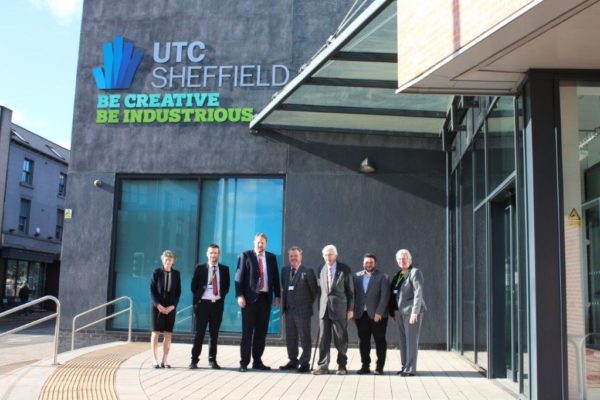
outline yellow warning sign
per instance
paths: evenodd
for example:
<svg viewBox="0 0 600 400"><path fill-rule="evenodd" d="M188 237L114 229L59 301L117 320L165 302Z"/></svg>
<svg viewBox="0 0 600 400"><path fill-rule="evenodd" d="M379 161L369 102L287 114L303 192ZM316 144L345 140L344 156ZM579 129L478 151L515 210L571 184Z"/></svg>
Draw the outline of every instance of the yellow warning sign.
<svg viewBox="0 0 600 400"><path fill-rule="evenodd" d="M575 208L573 208L569 215L567 219L567 224L570 226L579 227L581 224L581 218Z"/></svg>

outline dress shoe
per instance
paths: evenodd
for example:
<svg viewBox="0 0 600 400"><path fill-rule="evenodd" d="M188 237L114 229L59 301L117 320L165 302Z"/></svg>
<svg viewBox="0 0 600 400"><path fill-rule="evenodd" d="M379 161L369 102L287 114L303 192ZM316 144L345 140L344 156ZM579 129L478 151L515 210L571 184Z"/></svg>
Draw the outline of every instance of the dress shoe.
<svg viewBox="0 0 600 400"><path fill-rule="evenodd" d="M373 372L374 375L383 375L383 368L376 368Z"/></svg>
<svg viewBox="0 0 600 400"><path fill-rule="evenodd" d="M272 370L271 369L270 367L265 365L261 363L262 364L256 364L252 366L252 369L264 371Z"/></svg>
<svg viewBox="0 0 600 400"><path fill-rule="evenodd" d="M194 369L198 369L198 367L197 363L190 363L188 368L193 370Z"/></svg>
<svg viewBox="0 0 600 400"><path fill-rule="evenodd" d="M279 367L280 370L294 370L298 368L298 366L289 362L288 363Z"/></svg>
<svg viewBox="0 0 600 400"><path fill-rule="evenodd" d="M219 369L221 369L220 365L215 361L211 362L209 362L209 364L210 368L218 370Z"/></svg>
<svg viewBox="0 0 600 400"><path fill-rule="evenodd" d="M308 365L306 364L302 364L304 365L300 365L297 370L298 373L305 373L309 371L310 369Z"/></svg>
<svg viewBox="0 0 600 400"><path fill-rule="evenodd" d="M336 372L336 375L346 375L347 373L346 367L344 366L339 366Z"/></svg>
<svg viewBox="0 0 600 400"><path fill-rule="evenodd" d="M328 368L324 367L322 367L312 371L312 374L315 375L324 375L329 373L329 372Z"/></svg>
<svg viewBox="0 0 600 400"><path fill-rule="evenodd" d="M246 366L240 366L238 370L240 372L247 372L248 370Z"/></svg>
<svg viewBox="0 0 600 400"><path fill-rule="evenodd" d="M370 370L369 366L365 365L363 365L357 372L357 374L362 375L366 374L370 374L371 371Z"/></svg>
<svg viewBox="0 0 600 400"><path fill-rule="evenodd" d="M410 372L403 372L402 371L401 376L406 377L410 377L415 376L415 374Z"/></svg>

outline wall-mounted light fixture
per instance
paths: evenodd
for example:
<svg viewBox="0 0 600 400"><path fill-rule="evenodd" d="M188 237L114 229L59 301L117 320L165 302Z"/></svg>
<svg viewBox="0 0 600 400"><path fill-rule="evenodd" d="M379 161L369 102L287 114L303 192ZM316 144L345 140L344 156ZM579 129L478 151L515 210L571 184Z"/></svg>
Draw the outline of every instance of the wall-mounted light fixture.
<svg viewBox="0 0 600 400"><path fill-rule="evenodd" d="M373 173L377 170L376 169L374 165L369 159L368 157L361 162L359 170L363 173Z"/></svg>
<svg viewBox="0 0 600 400"><path fill-rule="evenodd" d="M100 187L104 184L103 183L100 179L95 179L97 180L94 180L93 184L94 186L99 188Z"/></svg>

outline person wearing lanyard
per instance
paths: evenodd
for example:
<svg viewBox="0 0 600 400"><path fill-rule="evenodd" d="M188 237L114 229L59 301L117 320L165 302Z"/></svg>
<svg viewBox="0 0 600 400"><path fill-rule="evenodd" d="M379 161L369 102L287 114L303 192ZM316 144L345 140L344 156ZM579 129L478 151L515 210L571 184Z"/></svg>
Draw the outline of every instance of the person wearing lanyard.
<svg viewBox="0 0 600 400"><path fill-rule="evenodd" d="M275 308L279 306L281 293L279 273L276 256L272 253L266 251L267 239L265 233L256 233L254 240L254 249L243 252L238 258L235 280L235 288L238 304L241 308L242 320L242 335L240 347L240 372L246 372L252 355L252 369L265 371L272 369L262 362L271 311L271 302Z"/></svg>
<svg viewBox="0 0 600 400"><path fill-rule="evenodd" d="M289 362L279 368L283 370L295 370L300 373L309 372L309 365L311 349L311 318L313 314L313 304L318 294L317 280L314 271L302 264L302 249L294 245L288 252L289 265L283 268L281 276L282 283L281 312L285 317L285 333ZM298 360L298 348L299 340L302 348L302 354Z"/></svg>
<svg viewBox="0 0 600 400"><path fill-rule="evenodd" d="M210 244L207 249L207 264L196 265L191 284L191 290L193 294L193 304L195 323L195 335L191 355L190 369L198 369L198 363L207 326L209 327L209 366L213 369L221 369L216 359L218 335L223 316L225 295L229 292L230 282L229 267L219 263L220 249L217 244Z"/></svg>
<svg viewBox="0 0 600 400"><path fill-rule="evenodd" d="M176 254L170 250L166 250L161 254L161 259L163 266L155 269L152 275L150 287L150 291L152 303L151 312L151 346L153 358L153 368L172 368L168 363L168 355L170 348L172 337L173 328L175 323L176 309L181 294L180 275L179 271L172 268L176 260ZM162 362L158 364L158 341L160 332L164 332Z"/></svg>
<svg viewBox="0 0 600 400"><path fill-rule="evenodd" d="M423 314L427 309L424 298L423 291L424 281L422 273L419 269L413 267L411 253L406 249L400 249L395 256L400 270L393 278L391 284L392 295L390 299L390 315L394 318L398 328L399 338L399 343L402 367L398 374L402 376L414 376L416 372L419 335L422 322Z"/></svg>

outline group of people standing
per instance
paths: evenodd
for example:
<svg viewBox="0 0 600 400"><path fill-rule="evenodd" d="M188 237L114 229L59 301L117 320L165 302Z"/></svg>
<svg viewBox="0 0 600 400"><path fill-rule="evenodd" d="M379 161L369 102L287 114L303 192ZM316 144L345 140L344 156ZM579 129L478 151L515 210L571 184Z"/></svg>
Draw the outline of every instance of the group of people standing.
<svg viewBox="0 0 600 400"><path fill-rule="evenodd" d="M335 245L326 245L322 251L324 262L318 279L313 270L302 264L302 249L294 245L288 252L289 264L282 269L280 275L275 255L266 251L267 239L266 234L258 233L254 239L254 248L239 255L235 277L235 293L242 317L239 372L246 372L250 366L255 370L271 370L262 361L272 306L280 307L285 323L288 363L278 368L303 373L310 371L311 341L311 321L314 301L319 297L318 366L311 372L316 375L329 373L331 340L337 350L337 375L347 374L348 321L354 320L357 328L362 366L357 374L371 374L371 336L374 340L377 357L373 374L383 374L387 351L386 332L389 315L395 321L398 331L402 369L397 373L403 376L414 376L416 369L419 336L423 313L427 310L423 296L423 276L420 270L413 267L411 253L404 248L395 254L399 270L392 279L377 269L377 259L374 253L364 253L362 271L353 274L349 266L337 261L338 255ZM224 309L224 301L230 287L229 267L219 263L220 250L218 245L210 244L207 250L207 263L196 265L191 285L195 322L195 335L189 368L197 369L203 341L208 326L209 333L209 366L214 369L221 369L217 361L217 342ZM170 368L168 357L175 317L175 310L181 294L180 274L172 268L175 261L173 252L166 250L161 257L163 265L154 271L151 282L152 312L152 334L153 368ZM158 362L158 332L164 332L162 362Z"/></svg>

